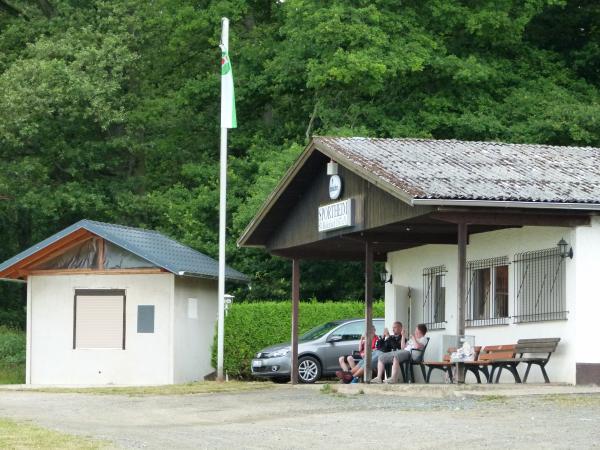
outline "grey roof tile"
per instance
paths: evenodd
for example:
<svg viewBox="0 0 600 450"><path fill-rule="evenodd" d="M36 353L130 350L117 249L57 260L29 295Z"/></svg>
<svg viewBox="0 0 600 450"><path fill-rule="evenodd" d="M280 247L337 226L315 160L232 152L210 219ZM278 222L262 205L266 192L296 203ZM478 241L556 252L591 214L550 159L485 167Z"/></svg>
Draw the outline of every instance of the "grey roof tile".
<svg viewBox="0 0 600 450"><path fill-rule="evenodd" d="M448 140L315 137L314 141L327 147L415 199L507 200L512 201L574 203L600 203L600 148L576 147Z"/></svg>
<svg viewBox="0 0 600 450"><path fill-rule="evenodd" d="M121 247L161 268L178 275L206 278L218 278L218 261L178 242L158 232L136 228L87 220L82 220L61 231L6 261L0 265L0 272L79 229L85 229L120 247ZM226 267L226 279L248 282L249 278L245 275L229 267Z"/></svg>

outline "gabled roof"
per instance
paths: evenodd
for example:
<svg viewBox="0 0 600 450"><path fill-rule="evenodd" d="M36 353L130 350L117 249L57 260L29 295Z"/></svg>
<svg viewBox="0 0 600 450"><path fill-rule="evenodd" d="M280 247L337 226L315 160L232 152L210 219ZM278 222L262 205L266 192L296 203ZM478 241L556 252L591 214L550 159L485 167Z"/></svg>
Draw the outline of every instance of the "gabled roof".
<svg viewBox="0 0 600 450"><path fill-rule="evenodd" d="M85 230L104 239L161 268L176 275L215 279L218 275L218 262L211 258L164 235L159 232L87 220L81 220L41 242L0 264L0 273L19 263L19 262L70 235L81 230ZM245 275L229 267L226 267L226 279L247 282L249 278Z"/></svg>
<svg viewBox="0 0 600 450"><path fill-rule="evenodd" d="M507 201L553 203L600 204L600 148L578 147L444 140L314 137L314 144L319 149L324 148L354 165L370 172L380 180L400 191L412 201L422 199L441 199Z"/></svg>
<svg viewBox="0 0 600 450"><path fill-rule="evenodd" d="M337 162L376 186L409 205L560 209L567 210L600 210L600 148L595 148L448 140L414 139L388 139L353 137L325 137L315 136L264 203L238 240L239 245L255 245L253 235L269 215L272 220L282 210L288 211L290 207L286 192L291 189L297 197L298 185L304 183L295 178L311 178L305 172L314 170L314 153L319 153Z"/></svg>

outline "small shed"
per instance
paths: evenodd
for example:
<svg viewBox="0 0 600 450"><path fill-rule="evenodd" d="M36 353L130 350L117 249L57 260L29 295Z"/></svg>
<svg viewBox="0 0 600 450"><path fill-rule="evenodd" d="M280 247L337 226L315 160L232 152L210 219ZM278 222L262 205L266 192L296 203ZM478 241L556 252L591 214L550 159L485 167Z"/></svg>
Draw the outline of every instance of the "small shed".
<svg viewBox="0 0 600 450"><path fill-rule="evenodd" d="M87 220L82 220L17 255L0 265L0 278L27 283L27 332L26 383L42 385L99 385L108 384L131 385L168 384L201 380L213 371L211 364L211 350L218 308L217 282L219 262L157 232ZM246 275L227 267L226 276L229 281L248 282Z"/></svg>

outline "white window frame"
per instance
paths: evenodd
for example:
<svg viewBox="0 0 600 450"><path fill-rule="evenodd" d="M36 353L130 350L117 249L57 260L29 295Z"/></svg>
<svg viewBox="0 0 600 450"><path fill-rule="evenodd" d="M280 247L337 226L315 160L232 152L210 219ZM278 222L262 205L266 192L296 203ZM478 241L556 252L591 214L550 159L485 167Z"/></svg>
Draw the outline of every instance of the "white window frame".
<svg viewBox="0 0 600 450"><path fill-rule="evenodd" d="M469 278L468 282L467 303L467 307L465 310L465 318L467 327L506 325L510 322L510 276L510 262L508 256L503 256L471 261L467 262L467 270ZM485 309L489 312L488 317L480 318L474 317L475 307L477 299L476 294L473 290L473 283L477 272L483 270L489 271L489 283L487 289L487 306ZM506 293L507 297L506 302L507 312L506 316L498 316L498 312L496 282L496 268L505 266L508 268L508 276L507 280L508 284Z"/></svg>

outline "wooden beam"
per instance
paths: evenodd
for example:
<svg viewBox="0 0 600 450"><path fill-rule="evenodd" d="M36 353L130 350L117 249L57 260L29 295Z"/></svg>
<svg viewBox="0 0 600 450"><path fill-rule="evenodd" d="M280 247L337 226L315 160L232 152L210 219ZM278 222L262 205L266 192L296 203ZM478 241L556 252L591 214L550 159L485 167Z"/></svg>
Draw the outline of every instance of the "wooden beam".
<svg viewBox="0 0 600 450"><path fill-rule="evenodd" d="M45 255L44 257L37 260L33 263L29 263L22 266L22 270L36 270L42 264L56 257L60 254L64 253L76 246L81 245L88 240L93 238L91 234L90 236L72 241L56 250L51 253Z"/></svg>
<svg viewBox="0 0 600 450"><path fill-rule="evenodd" d="M293 385L298 384L298 315L300 295L300 260L296 258L292 260L292 310L291 343L291 384Z"/></svg>
<svg viewBox="0 0 600 450"><path fill-rule="evenodd" d="M371 243L367 242L365 244L365 261L364 265L365 275L365 340L365 352L364 356L365 360L364 369L364 379L365 383L369 383L372 376L372 353L371 344L373 337L374 331L371 326L373 322L373 314L372 310L373 304L373 248Z"/></svg>
<svg viewBox="0 0 600 450"><path fill-rule="evenodd" d="M66 248L70 248L75 245L94 235L84 229L80 229L53 243L24 259L4 272L0 272L0 278L13 278L16 273L31 266L54 256L58 251Z"/></svg>
<svg viewBox="0 0 600 450"><path fill-rule="evenodd" d="M589 215L572 215L564 214L562 215L538 212L534 213L491 212L451 211L439 211L431 214L431 218L457 224L466 223L473 225L520 226L546 226L569 227L589 225L591 223L591 219Z"/></svg>
<svg viewBox="0 0 600 450"><path fill-rule="evenodd" d="M105 242L103 238L99 238L97 239L98 251L98 259L97 266L99 270L104 270L105 266Z"/></svg>
<svg viewBox="0 0 600 450"><path fill-rule="evenodd" d="M367 240L374 244L380 243L391 244L396 244L400 245L405 244L457 244L456 235L455 233L449 234L434 233L430 234L424 233L391 233L383 232L373 233L365 232L364 235Z"/></svg>
<svg viewBox="0 0 600 450"><path fill-rule="evenodd" d="M111 269L107 270L87 269L63 269L41 270L33 270L25 272L28 275L83 275L119 275L142 274L150 274L169 273L160 268L138 268L136 269Z"/></svg>
<svg viewBox="0 0 600 450"><path fill-rule="evenodd" d="M457 342L457 346L461 346L460 337L464 336L465 332L465 317L466 295L466 258L467 236L467 224L462 223L458 225L457 241L458 239L458 268L457 291L457 334L459 337L459 342ZM457 382L460 383L464 383L465 379L465 374L464 365L458 365Z"/></svg>

